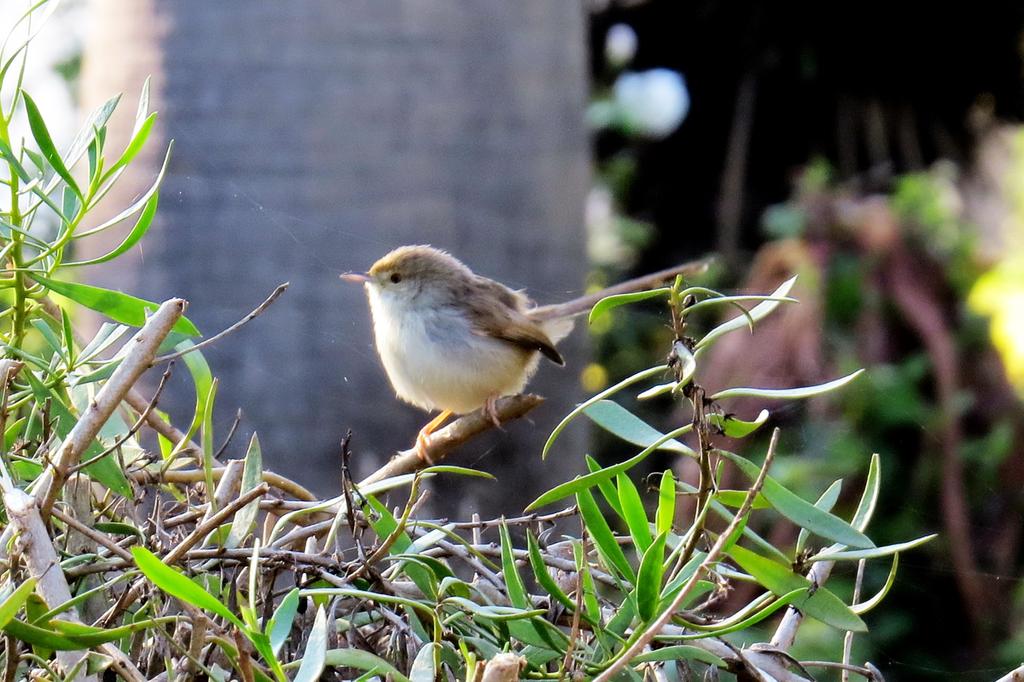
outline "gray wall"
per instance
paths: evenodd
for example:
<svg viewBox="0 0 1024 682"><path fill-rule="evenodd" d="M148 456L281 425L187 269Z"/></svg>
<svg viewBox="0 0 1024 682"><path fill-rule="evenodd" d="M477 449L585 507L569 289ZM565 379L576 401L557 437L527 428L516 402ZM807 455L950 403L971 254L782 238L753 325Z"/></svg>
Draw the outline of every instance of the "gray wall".
<svg viewBox="0 0 1024 682"><path fill-rule="evenodd" d="M159 138L113 202L127 202L156 170L159 140L175 139L173 162L164 186L157 225L139 250L112 268L87 272L87 280L153 298L181 295L191 301L190 315L208 335L236 321L282 281L291 281L289 292L267 314L206 354L222 384L217 409L223 435L236 407L244 412L243 434L257 429L271 465L327 494L337 490L337 442L352 427L357 470L368 472L398 447L407 447L428 416L396 402L373 350L363 293L338 281L341 271L362 270L393 246L424 241L450 249L479 272L525 288L543 303L579 294L584 277L583 207L588 178L588 151L583 119L586 94L585 15L580 3L547 0L304 2L93 0L83 76L83 104L91 107L115 91L125 91L123 129L144 76L154 74L154 107L160 111ZM551 425L578 397L576 376L585 362L579 333L566 346L569 368L544 367L533 388L551 397L533 419L466 447L455 462L480 466L503 477L499 490L516 505L542 489L540 478L579 464L583 454L576 448L562 461L541 465L538 451ZM182 422L190 416L189 384L182 366L169 405ZM441 495L450 510L477 506L476 497ZM496 488L491 483L482 493L493 498Z"/></svg>

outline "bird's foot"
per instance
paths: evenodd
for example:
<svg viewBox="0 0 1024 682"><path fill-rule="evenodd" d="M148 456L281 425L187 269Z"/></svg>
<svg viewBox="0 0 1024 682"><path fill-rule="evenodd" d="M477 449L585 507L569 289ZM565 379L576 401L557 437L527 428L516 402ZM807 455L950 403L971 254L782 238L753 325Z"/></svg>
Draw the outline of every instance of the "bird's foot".
<svg viewBox="0 0 1024 682"><path fill-rule="evenodd" d="M415 451L417 455L426 465L431 466L435 464L434 460L430 456L427 447L427 439L421 430L416 439Z"/></svg>
<svg viewBox="0 0 1024 682"><path fill-rule="evenodd" d="M501 429L502 423L497 412L496 406L499 396L495 395L487 398L483 407L483 413L491 420L495 427Z"/></svg>
<svg viewBox="0 0 1024 682"><path fill-rule="evenodd" d="M430 435L444 424L444 423L453 413L449 410L444 410L440 414L425 425L417 435L415 450L417 454L426 464L432 465L436 462L429 456L427 445L427 439Z"/></svg>

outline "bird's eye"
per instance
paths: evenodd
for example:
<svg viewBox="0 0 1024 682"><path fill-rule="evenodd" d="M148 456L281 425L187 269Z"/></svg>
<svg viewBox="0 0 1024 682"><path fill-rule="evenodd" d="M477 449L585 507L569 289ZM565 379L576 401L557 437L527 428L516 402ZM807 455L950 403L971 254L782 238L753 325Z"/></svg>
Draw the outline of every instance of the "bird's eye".
<svg viewBox="0 0 1024 682"><path fill-rule="evenodd" d="M396 284L402 281L402 277L399 273L395 272L397 273L392 273L390 276L390 281L395 284Z"/></svg>

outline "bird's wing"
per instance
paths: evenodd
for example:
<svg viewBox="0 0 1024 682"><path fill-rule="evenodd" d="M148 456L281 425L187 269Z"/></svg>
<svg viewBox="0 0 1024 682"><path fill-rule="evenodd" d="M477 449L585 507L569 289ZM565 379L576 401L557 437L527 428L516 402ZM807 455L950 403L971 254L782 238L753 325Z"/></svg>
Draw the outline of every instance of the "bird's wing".
<svg viewBox="0 0 1024 682"><path fill-rule="evenodd" d="M502 340L525 349L538 351L554 363L564 365L564 360L540 325L529 318L524 312L531 302L524 294L510 289L499 283L479 276L475 285L484 289L491 295L485 298L493 301L497 300L502 305L473 305L471 297L467 297L471 308L471 318L474 331L478 334Z"/></svg>

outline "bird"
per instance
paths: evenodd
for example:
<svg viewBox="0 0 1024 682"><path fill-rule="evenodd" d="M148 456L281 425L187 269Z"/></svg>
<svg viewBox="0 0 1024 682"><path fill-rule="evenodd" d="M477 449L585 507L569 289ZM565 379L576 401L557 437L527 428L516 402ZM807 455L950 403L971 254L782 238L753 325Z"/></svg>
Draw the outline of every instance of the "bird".
<svg viewBox="0 0 1024 682"><path fill-rule="evenodd" d="M538 307L525 293L478 274L448 252L429 245L409 245L396 248L377 260L365 273L350 272L339 275L343 280L363 285L369 301L376 349L397 398L429 412L440 412L417 433L416 452L428 464L427 438L452 416L481 410L500 427L494 404L501 397L520 393L536 371L542 357L559 366L566 362L555 345L571 332L575 316L584 312L605 295L642 289L686 271L706 267L706 263L688 264L643 277L561 304Z"/></svg>

